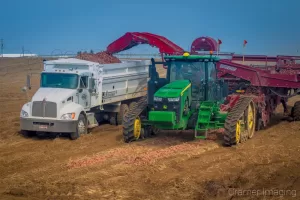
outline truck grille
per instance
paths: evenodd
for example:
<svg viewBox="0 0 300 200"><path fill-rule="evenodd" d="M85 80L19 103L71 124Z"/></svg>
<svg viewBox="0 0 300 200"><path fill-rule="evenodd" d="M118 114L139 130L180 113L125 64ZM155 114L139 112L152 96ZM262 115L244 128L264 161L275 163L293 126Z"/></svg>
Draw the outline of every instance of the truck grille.
<svg viewBox="0 0 300 200"><path fill-rule="evenodd" d="M57 107L56 103L52 102L45 101L47 102L39 101L34 101L32 107L32 116L40 117L44 117L55 118L57 117Z"/></svg>

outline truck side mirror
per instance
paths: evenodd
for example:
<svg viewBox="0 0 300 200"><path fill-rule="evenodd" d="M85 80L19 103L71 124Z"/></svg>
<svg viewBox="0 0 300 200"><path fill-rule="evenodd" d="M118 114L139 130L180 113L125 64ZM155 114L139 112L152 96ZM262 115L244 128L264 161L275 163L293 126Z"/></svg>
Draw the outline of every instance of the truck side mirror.
<svg viewBox="0 0 300 200"><path fill-rule="evenodd" d="M88 89L93 89L94 87L94 79L90 78L88 80Z"/></svg>
<svg viewBox="0 0 300 200"><path fill-rule="evenodd" d="M91 78L88 78L90 79L87 81L89 81L88 85L88 89L90 93L92 93L96 92L95 85L95 79Z"/></svg>
<svg viewBox="0 0 300 200"><path fill-rule="evenodd" d="M91 93L95 93L96 91L96 89L89 89L90 94Z"/></svg>
<svg viewBox="0 0 300 200"><path fill-rule="evenodd" d="M22 87L21 91L23 92L27 92L27 86L23 86L25 87Z"/></svg>
<svg viewBox="0 0 300 200"><path fill-rule="evenodd" d="M28 73L27 78L26 85L29 90L31 90L31 77Z"/></svg>

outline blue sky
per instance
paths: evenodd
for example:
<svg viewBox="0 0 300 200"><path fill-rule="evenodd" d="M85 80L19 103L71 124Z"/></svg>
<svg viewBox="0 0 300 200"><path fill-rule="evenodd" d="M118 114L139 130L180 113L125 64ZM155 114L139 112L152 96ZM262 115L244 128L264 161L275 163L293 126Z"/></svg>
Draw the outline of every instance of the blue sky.
<svg viewBox="0 0 300 200"><path fill-rule="evenodd" d="M214 38L220 38L223 42L221 51L241 53L244 38L248 41L245 53L250 54L265 54L269 55L284 54L300 55L300 14L298 10L300 6L300 0L290 0L286 1L278 0L212 0L208 1L196 0L183 1L155 0L148 1L134 0L87 0L83 1L75 0L7 0L1 2L0 21L0 38L4 39L5 46L4 53L20 53L23 45L26 53L53 54L69 52L74 52L93 49L97 51L105 49L107 45L127 32L150 32L164 36L185 49L189 49L192 42L195 38L202 36L210 36ZM146 45L141 45L126 52L135 53L147 53L158 52L158 50Z"/></svg>

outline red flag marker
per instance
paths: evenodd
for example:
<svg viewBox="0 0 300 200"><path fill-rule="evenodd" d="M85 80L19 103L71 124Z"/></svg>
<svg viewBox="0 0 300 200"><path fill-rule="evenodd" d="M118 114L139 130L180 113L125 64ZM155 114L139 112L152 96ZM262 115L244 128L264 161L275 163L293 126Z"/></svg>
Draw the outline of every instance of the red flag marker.
<svg viewBox="0 0 300 200"><path fill-rule="evenodd" d="M243 46L245 47L248 42L246 41L248 40L244 40L244 42Z"/></svg>
<svg viewBox="0 0 300 200"><path fill-rule="evenodd" d="M223 43L222 42L219 38L218 40L218 43L219 45Z"/></svg>

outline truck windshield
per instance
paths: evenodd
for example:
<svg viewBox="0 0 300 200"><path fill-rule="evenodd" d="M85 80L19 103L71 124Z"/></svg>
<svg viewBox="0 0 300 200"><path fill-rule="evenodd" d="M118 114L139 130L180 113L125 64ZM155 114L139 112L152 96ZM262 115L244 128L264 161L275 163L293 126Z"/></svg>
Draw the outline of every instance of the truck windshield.
<svg viewBox="0 0 300 200"><path fill-rule="evenodd" d="M76 89L78 86L78 75L74 74L69 74L51 73L42 73L41 76L41 87L54 88L59 88Z"/></svg>

